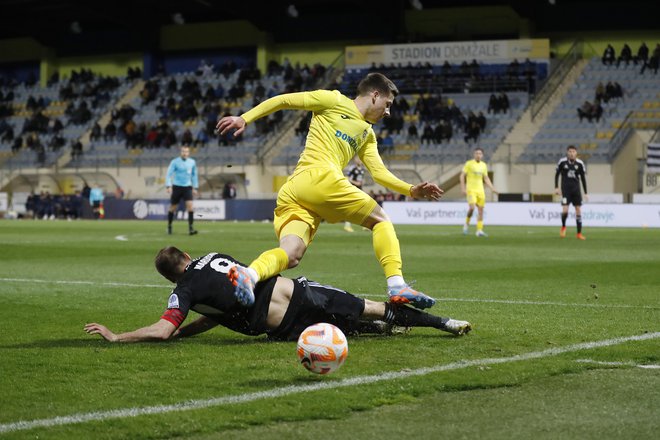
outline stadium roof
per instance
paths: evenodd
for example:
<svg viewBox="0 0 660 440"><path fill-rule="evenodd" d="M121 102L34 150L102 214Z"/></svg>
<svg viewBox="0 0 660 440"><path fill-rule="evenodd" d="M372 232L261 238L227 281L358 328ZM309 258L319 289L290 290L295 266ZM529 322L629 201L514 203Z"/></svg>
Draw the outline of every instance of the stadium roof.
<svg viewBox="0 0 660 440"><path fill-rule="evenodd" d="M156 48L160 29L164 25L174 24L177 20L189 23L243 19L251 21L256 27L272 34L275 41L282 42L364 38L368 36L394 42L401 37L404 11L413 9L414 0L261 0L111 0L107 1L87 0L0 0L0 39L31 36L47 47L65 47L85 33L106 34L108 39L114 38L120 48L130 42L134 49ZM585 30L656 29L655 16L649 10L651 2L632 0L626 2L582 0L519 0L515 1L477 0L418 0L425 9L433 8L479 6L511 6L522 17L530 19L538 31ZM293 4L298 12L298 18L291 17L286 9Z"/></svg>

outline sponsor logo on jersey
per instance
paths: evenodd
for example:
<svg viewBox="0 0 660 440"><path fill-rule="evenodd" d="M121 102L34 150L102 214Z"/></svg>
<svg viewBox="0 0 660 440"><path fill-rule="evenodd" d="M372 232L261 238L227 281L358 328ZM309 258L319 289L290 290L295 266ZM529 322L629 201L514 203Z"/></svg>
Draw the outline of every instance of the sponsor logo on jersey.
<svg viewBox="0 0 660 440"><path fill-rule="evenodd" d="M347 134L340 131L341 130L336 130L335 136L348 143L349 145L353 150L357 151L359 147L355 139Z"/></svg>
<svg viewBox="0 0 660 440"><path fill-rule="evenodd" d="M342 114L340 114L341 118L344 119L350 119L349 116Z"/></svg>
<svg viewBox="0 0 660 440"><path fill-rule="evenodd" d="M177 310L179 307L179 300L177 295L173 293L173 294L170 295L168 302L168 309L176 308Z"/></svg>

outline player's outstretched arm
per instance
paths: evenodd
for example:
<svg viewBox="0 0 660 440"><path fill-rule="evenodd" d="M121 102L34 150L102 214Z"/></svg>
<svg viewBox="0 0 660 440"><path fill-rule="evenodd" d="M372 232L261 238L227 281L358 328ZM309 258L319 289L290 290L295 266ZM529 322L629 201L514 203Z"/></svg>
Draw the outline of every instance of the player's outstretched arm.
<svg viewBox="0 0 660 440"><path fill-rule="evenodd" d="M443 196L444 191L435 184L427 182L422 182L422 183L415 185L411 187L410 192L411 196L415 199L422 200L438 200Z"/></svg>
<svg viewBox="0 0 660 440"><path fill-rule="evenodd" d="M218 323L205 316L200 316L199 318L187 325L178 329L173 335L173 337L180 338L184 337L188 337L202 333L216 327Z"/></svg>
<svg viewBox="0 0 660 440"><path fill-rule="evenodd" d="M235 129L234 136L239 136L245 129L247 124L245 120L239 116L225 116L219 120L216 126L216 132L222 135L226 134L229 130Z"/></svg>
<svg viewBox="0 0 660 440"><path fill-rule="evenodd" d="M97 334L110 342L132 342L155 341L167 340L173 335L176 329L175 325L166 320L162 319L150 326L141 328L131 332L116 334L103 325L96 323L89 323L84 326L84 331L90 334Z"/></svg>

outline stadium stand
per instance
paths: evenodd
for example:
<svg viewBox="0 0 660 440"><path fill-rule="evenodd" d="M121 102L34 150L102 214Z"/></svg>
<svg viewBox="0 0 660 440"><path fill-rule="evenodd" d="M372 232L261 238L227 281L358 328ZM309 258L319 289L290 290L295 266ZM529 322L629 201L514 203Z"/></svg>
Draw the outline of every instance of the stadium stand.
<svg viewBox="0 0 660 440"><path fill-rule="evenodd" d="M104 133L108 132L108 124L113 127L109 133L91 140L88 152L66 165L70 168L113 166L166 166L176 153L171 151L171 146L185 143L193 146L192 153L201 167L220 165L244 165L256 163L259 149L268 141L269 136L278 131L283 122L294 116L279 112L249 125L245 133L238 138L231 136L218 137L213 132L219 116L231 114L240 114L267 98L285 92L293 92L318 87L324 81L326 68L322 66L271 66L264 77L258 69L235 67L227 71L183 72L157 76L146 82L139 95L132 98L128 104L119 109L114 110L109 122L103 128Z"/></svg>
<svg viewBox="0 0 660 440"><path fill-rule="evenodd" d="M640 73L640 66L631 63L628 65L604 64L600 57L593 57L589 62L578 79L567 92L560 103L550 115L524 152L518 159L518 163L554 163L564 152L567 145L572 144L579 148L581 157L593 163L609 163L615 156L622 144L618 140L617 131L627 124L634 124L635 128L652 128L660 125L660 80L657 75ZM602 117L595 119L580 118L577 110L587 101L596 102L597 87L610 83L618 83L623 91L623 96L611 98L601 97Z"/></svg>
<svg viewBox="0 0 660 440"><path fill-rule="evenodd" d="M53 166L60 156L69 151L68 146L73 146L73 155L77 154L75 146L81 135L91 128L95 120L109 108L131 85L125 78L98 76L81 68L80 72L73 71L70 78L51 82L45 87L21 83L9 88L3 87L1 91L5 97L9 95L13 98L5 103L11 110L11 115L3 118L6 128L0 140L0 156L5 158L3 166L8 169L15 169Z"/></svg>

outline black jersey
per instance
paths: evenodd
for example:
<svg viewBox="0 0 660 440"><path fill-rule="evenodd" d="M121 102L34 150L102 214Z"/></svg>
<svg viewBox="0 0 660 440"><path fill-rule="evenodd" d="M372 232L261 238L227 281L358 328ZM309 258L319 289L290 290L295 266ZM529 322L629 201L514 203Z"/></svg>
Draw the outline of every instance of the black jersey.
<svg viewBox="0 0 660 440"><path fill-rule="evenodd" d="M365 171L363 167L357 165L353 165L349 170L347 175L349 180L353 182L358 182L358 184L353 183L357 188L362 188L363 184L364 177Z"/></svg>
<svg viewBox="0 0 660 440"><path fill-rule="evenodd" d="M256 335L264 333L267 328L265 323L272 293L277 277L273 277L263 282L257 283L254 290L255 296L255 302L253 306L248 308L239 303L234 295L235 288L227 277L228 270L235 265L246 266L229 256L217 253L210 253L194 260L185 268L185 273L171 293L166 310L162 317L179 327L187 316L190 310L197 312L230 329L248 335Z"/></svg>
<svg viewBox="0 0 660 440"><path fill-rule="evenodd" d="M555 181L555 188L559 187L558 177L561 175L561 187L562 193L579 193L580 189L580 182L581 180L585 195L587 193L586 174L586 168L583 161L579 159L571 162L567 157L563 157L559 161L556 168Z"/></svg>

